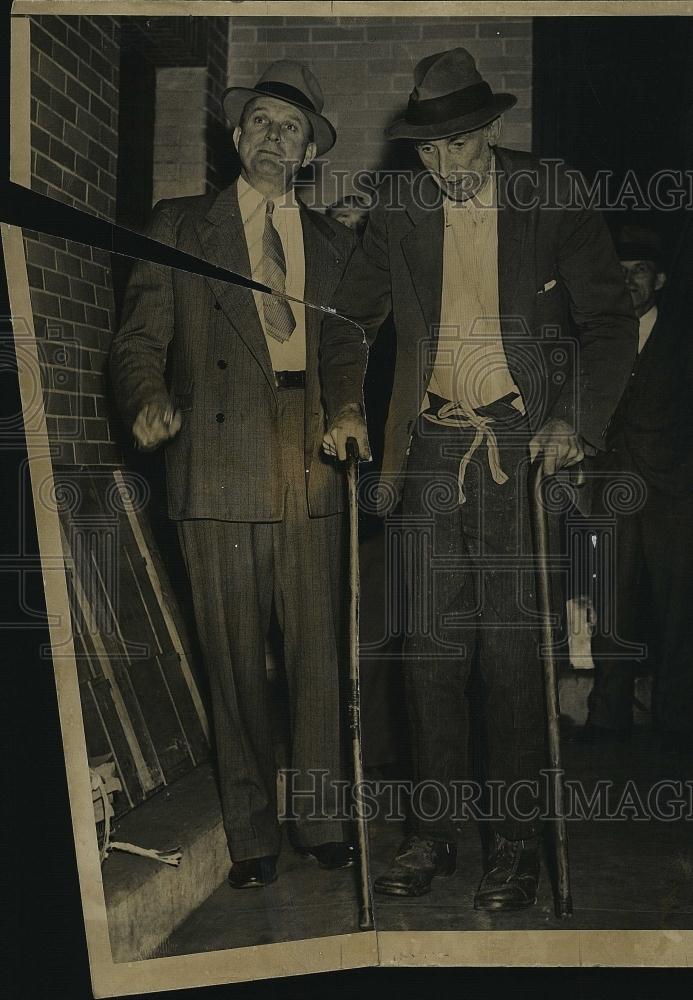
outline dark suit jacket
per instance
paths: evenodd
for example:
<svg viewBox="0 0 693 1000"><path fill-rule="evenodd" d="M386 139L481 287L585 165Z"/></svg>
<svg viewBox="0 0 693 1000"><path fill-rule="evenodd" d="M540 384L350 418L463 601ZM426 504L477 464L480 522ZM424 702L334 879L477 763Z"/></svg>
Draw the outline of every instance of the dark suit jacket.
<svg viewBox="0 0 693 1000"><path fill-rule="evenodd" d="M676 303L664 301L659 307L657 320L643 349L636 359L628 385L614 415L607 437L608 449L594 464L599 475L597 485L608 475L623 471L636 473L644 481L648 507L660 505L664 511L682 507L689 511L693 489L693 339L690 321L676 310Z"/></svg>
<svg viewBox="0 0 693 1000"><path fill-rule="evenodd" d="M131 427L143 404L169 395L184 417L180 434L165 445L169 515L174 519L207 518L240 521L269 521L281 519L283 508L283 482L276 473L280 466L277 392L268 349L251 289L140 261L135 266L126 292L122 322L112 345L110 368L116 397L127 427ZM217 195L184 198L160 202L153 215L149 236L246 276L251 268L234 184ZM321 313L306 308L307 369L305 399L305 457L310 515L324 516L343 509L343 473L323 456L321 445L325 422L318 375L318 347ZM305 256L305 300L328 305L355 244L355 236L343 226L301 206Z"/></svg>
<svg viewBox="0 0 693 1000"><path fill-rule="evenodd" d="M567 171L556 163L546 172L533 156L497 148L499 301L504 346L512 375L523 394L532 430L537 430L551 415L571 421L590 444L603 449L607 425L626 384L636 352L637 324L610 236L600 216L590 209L572 207ZM397 331L397 355L393 390L385 434L383 473L395 495L399 492L409 443L432 367L440 315L443 262L443 198L429 174L423 174L403 185L397 180L380 187L378 205L371 211L361 250L354 252L333 304L362 327L370 341L392 307ZM359 402L368 345L353 327L335 316L325 319L321 344L321 368L327 411L332 416L345 403Z"/></svg>

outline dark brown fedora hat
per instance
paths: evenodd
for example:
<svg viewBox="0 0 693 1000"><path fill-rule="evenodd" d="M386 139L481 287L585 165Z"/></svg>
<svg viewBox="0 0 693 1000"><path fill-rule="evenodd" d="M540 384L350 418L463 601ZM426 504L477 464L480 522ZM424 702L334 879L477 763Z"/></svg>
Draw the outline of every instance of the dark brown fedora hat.
<svg viewBox="0 0 693 1000"><path fill-rule="evenodd" d="M393 122L385 131L386 138L393 139L433 140L478 129L490 123L515 104L517 99L513 94L493 93L490 87L477 70L474 58L466 49L460 47L431 55L418 62L414 72L414 85L405 115Z"/></svg>
<svg viewBox="0 0 693 1000"><path fill-rule="evenodd" d="M254 88L240 87L229 87L222 96L222 106L229 120L235 125L240 121L243 109L250 100L258 96L266 96L283 101L299 109L311 122L318 156L326 152L336 143L336 133L331 123L321 113L324 103L323 93L318 80L309 68L293 60L280 60L269 65Z"/></svg>

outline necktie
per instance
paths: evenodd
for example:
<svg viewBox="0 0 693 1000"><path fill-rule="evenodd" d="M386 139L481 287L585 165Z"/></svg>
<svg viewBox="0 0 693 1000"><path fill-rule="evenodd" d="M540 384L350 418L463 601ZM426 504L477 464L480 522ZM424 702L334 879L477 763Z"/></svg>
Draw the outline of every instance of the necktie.
<svg viewBox="0 0 693 1000"><path fill-rule="evenodd" d="M281 292L285 292L286 276L286 261L280 237L273 223L274 202L268 200L266 208L265 223L263 237L263 271L264 283ZM290 305L285 299L264 293L263 298L263 307L266 333L281 342L288 340L296 325Z"/></svg>

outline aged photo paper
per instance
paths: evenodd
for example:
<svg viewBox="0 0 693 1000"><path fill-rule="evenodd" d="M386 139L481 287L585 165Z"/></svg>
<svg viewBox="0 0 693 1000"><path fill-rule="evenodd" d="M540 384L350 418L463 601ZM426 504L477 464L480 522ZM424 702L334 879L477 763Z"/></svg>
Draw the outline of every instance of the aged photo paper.
<svg viewBox="0 0 693 1000"><path fill-rule="evenodd" d="M50 634L43 664L55 677L93 992L97 998L377 966L689 967L693 956L693 681L690 663L693 236L693 3L594 3L255 3L125 0L14 0L11 21L11 182L23 196L1 221L28 460L20 488L33 496Z"/></svg>

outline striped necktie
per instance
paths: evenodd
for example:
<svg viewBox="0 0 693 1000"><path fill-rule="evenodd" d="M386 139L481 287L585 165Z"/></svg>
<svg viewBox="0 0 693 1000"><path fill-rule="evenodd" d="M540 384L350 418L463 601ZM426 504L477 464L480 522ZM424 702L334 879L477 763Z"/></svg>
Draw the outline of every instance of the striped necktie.
<svg viewBox="0 0 693 1000"><path fill-rule="evenodd" d="M285 292L286 280L286 262L280 236L273 222L274 203L267 200L263 240L263 282L277 291ZM289 304L285 299L265 293L263 297L263 307L266 333L282 343L289 339L296 325L295 319Z"/></svg>

